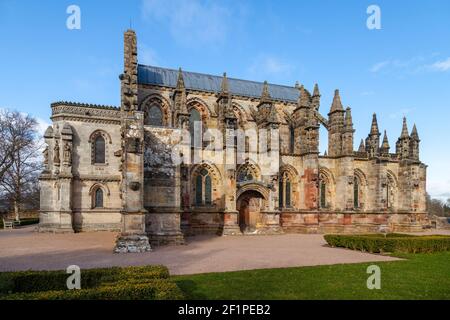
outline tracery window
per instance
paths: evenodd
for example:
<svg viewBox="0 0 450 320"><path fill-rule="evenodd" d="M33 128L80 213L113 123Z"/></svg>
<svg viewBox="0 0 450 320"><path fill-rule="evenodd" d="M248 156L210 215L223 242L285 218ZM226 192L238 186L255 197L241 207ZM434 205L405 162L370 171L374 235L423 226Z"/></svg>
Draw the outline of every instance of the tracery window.
<svg viewBox="0 0 450 320"><path fill-rule="evenodd" d="M161 108L156 105L152 105L148 110L147 125L158 126L163 126L163 114Z"/></svg>
<svg viewBox="0 0 450 320"><path fill-rule="evenodd" d="M212 205L212 182L211 177L207 169L202 169L196 177L195 188L195 203L197 206L206 205Z"/></svg>

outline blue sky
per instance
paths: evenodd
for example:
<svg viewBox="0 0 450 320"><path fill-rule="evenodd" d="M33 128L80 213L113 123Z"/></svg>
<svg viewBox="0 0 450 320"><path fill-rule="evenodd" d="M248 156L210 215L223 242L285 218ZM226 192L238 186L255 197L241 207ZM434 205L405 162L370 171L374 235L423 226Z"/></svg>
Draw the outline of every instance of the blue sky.
<svg viewBox="0 0 450 320"><path fill-rule="evenodd" d="M291 85L298 81L312 90L315 81L319 84L322 95L321 113L327 115L335 88L340 88L343 104L352 107L355 126L355 149L369 131L372 113L377 112L380 129L387 130L392 152L400 132L403 114L407 116L410 131L415 121L421 140L421 158L428 166L428 190L433 197L450 198L449 140L450 96L450 0L417 1L367 1L361 0L331 1L203 1L199 0L71 1L24 1L0 0L0 56L2 76L0 80L0 107L16 109L37 116L44 128L49 121L51 102L62 100L114 105L119 105L119 76L122 68L122 33L131 25L137 31L140 63L215 74L226 71L230 77L249 79ZM377 4L381 10L381 30L369 30L366 26L367 6ZM67 7L74 4L81 8L81 30L66 29ZM322 131L321 152L326 148L326 133Z"/></svg>

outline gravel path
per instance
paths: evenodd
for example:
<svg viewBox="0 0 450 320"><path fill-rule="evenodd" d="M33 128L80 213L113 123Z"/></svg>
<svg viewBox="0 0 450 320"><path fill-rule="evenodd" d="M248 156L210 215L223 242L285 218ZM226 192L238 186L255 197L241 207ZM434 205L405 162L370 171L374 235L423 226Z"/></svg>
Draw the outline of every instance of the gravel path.
<svg viewBox="0 0 450 320"><path fill-rule="evenodd" d="M167 266L172 274L188 274L270 268L320 265L399 260L395 258L344 249L327 247L322 235L291 234L271 236L242 236L230 237L198 236L187 239L187 245L158 247L151 252L139 254L112 254L116 233L105 232L68 234L40 234L34 232L34 227L26 227L21 229L9 230L0 230L0 271L21 270L33 269L38 270L63 269L70 265L74 264L84 268L156 264L162 264Z"/></svg>

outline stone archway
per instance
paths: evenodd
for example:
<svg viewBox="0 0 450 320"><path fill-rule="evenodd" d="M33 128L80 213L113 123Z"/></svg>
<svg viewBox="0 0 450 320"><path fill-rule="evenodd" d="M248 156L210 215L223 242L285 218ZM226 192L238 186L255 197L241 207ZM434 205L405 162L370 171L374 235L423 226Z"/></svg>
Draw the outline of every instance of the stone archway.
<svg viewBox="0 0 450 320"><path fill-rule="evenodd" d="M238 225L242 233L255 233L257 228L257 224L261 221L260 213L264 206L265 197L259 192L255 190L247 190L240 195L237 201L237 208L239 212L238 219Z"/></svg>

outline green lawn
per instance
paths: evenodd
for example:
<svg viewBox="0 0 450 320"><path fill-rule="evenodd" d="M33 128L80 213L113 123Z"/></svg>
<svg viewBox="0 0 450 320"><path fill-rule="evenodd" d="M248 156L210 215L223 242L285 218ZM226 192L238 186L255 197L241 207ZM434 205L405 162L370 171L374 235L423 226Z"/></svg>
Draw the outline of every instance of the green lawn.
<svg viewBox="0 0 450 320"><path fill-rule="evenodd" d="M450 299L450 251L430 254L404 254L400 257L408 259L401 261L307 267L271 269L178 276L172 277L185 293L188 299ZM367 279L370 275L366 273L367 265L376 264L381 268L381 290L368 290L366 284Z"/></svg>

